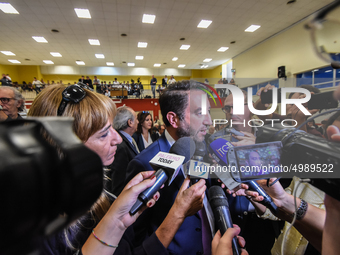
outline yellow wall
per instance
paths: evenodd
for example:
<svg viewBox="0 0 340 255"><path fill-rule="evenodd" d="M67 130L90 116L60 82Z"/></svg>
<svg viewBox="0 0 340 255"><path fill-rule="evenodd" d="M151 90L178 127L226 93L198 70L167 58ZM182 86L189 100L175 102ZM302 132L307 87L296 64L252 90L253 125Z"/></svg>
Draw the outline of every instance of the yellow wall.
<svg viewBox="0 0 340 255"><path fill-rule="evenodd" d="M314 69L318 67L327 66L327 64L317 57L313 50L311 40L310 33L304 27L305 21L276 36L233 59L233 68L236 69L236 73L235 78L277 78L277 68L280 66L286 66L286 73L287 77L293 77L294 74Z"/></svg>
<svg viewBox="0 0 340 255"><path fill-rule="evenodd" d="M18 71L17 66L13 65L0 65L0 75L5 74L9 74L9 75L13 81L16 81L18 76Z"/></svg>

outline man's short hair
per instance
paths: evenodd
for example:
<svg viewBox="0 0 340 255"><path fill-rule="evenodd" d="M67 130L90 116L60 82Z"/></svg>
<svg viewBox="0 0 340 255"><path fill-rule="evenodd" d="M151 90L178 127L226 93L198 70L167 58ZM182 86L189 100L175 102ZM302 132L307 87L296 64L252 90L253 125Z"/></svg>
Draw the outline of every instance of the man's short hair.
<svg viewBox="0 0 340 255"><path fill-rule="evenodd" d="M188 92L191 90L199 90L203 89L207 90L207 87L195 81L191 80L185 80L173 83L163 90L162 94L160 96L159 101L161 112L165 126L171 126L167 118L167 112L174 112L178 116L180 120L183 120L185 116L185 110L189 103L188 96Z"/></svg>
<svg viewBox="0 0 340 255"><path fill-rule="evenodd" d="M133 113L133 109L127 106L122 106L117 108L116 115L113 121L113 127L117 130L124 130L129 127L128 122L128 121L130 118L133 122L135 119Z"/></svg>
<svg viewBox="0 0 340 255"><path fill-rule="evenodd" d="M18 108L18 112L20 112L24 111L25 107L25 99L20 92L16 89L12 87L6 86L4 87L0 87L0 90L12 90L14 94L14 98L16 101L20 101L22 102Z"/></svg>

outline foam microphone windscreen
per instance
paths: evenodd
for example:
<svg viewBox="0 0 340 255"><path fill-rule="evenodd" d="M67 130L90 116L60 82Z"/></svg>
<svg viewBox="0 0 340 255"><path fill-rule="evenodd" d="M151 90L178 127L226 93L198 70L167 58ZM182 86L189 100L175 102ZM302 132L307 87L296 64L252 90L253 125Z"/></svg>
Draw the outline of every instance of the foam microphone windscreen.
<svg viewBox="0 0 340 255"><path fill-rule="evenodd" d="M334 69L340 69L340 62L336 61L337 62L331 62L331 67Z"/></svg>
<svg viewBox="0 0 340 255"><path fill-rule="evenodd" d="M196 150L195 143L192 138L188 137L182 137L175 142L170 149L169 153L180 155L185 157L185 159L183 163L185 163L190 160L193 156Z"/></svg>

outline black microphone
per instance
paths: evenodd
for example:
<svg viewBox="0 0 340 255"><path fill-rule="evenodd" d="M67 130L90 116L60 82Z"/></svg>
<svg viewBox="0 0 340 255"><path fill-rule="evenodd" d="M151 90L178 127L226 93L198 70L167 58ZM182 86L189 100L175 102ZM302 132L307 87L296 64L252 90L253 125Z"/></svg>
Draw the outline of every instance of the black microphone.
<svg viewBox="0 0 340 255"><path fill-rule="evenodd" d="M193 155L195 151L195 144L193 140L189 137L184 137L177 140L170 149L169 153L159 152L155 157L151 159L150 164L157 172L155 173L156 179L155 183L150 187L141 193L140 193L136 202L130 210L130 215L134 215L139 209L149 201L160 188L164 184L168 181L168 185L170 185L177 175L179 171L182 164L190 160Z"/></svg>
<svg viewBox="0 0 340 255"><path fill-rule="evenodd" d="M263 189L256 181L250 181L245 183L249 186L249 189L254 191L258 192L259 195L264 197L264 200L259 202L260 203L264 205L268 208L273 212L275 213L279 210L278 209L276 205L273 201L272 199Z"/></svg>
<svg viewBox="0 0 340 255"><path fill-rule="evenodd" d="M223 190L220 186L213 186L209 189L208 194L209 202L214 214L214 217L217 224L217 227L220 231L222 237L228 228L233 228L233 225L229 209L229 205L227 199ZM237 237L235 236L232 241L232 243L233 255L240 255L241 253L240 249L237 242Z"/></svg>

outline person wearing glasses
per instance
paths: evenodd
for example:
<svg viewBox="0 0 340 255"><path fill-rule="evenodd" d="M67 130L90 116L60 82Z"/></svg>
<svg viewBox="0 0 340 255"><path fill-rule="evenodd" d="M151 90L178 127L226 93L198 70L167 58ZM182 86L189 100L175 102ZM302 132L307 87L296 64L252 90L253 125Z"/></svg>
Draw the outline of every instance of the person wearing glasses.
<svg viewBox="0 0 340 255"><path fill-rule="evenodd" d="M0 107L1 105L0 114L0 121L8 121L14 119L22 119L22 118L19 113L20 112L24 111L25 107L25 100L21 93L16 89L12 87L4 86L0 88Z"/></svg>
<svg viewBox="0 0 340 255"><path fill-rule="evenodd" d="M144 241L142 246L133 247L131 241L134 234L133 228L129 227L147 207L152 207L161 195L157 192L145 207L132 216L129 213L139 194L147 188L153 185L156 179L153 175L155 171L148 171L137 174L125 187L118 197L105 190L91 208L89 212L70 226L43 242L41 249L41 254L65 255L82 254L99 254L103 255L122 254L127 255L131 254L138 255L168 254L166 250L168 244L177 230L176 226L190 213L201 208L203 200L201 190L205 187L201 183L188 189L189 178L182 186L175 204L157 232ZM122 143L122 139L112 126L116 111L116 107L112 100L105 96L91 91L79 85L73 85L66 87L62 85L55 85L47 88L38 95L32 104L29 115L33 117L50 116L74 117L73 129L75 133L86 146L100 156L103 166L109 165L114 161L118 143Z"/></svg>
<svg viewBox="0 0 340 255"><path fill-rule="evenodd" d="M279 230L279 224L276 222L271 222L260 219L256 215L254 207L246 197L235 197L227 194L230 209L233 219L233 223L239 225L242 231L241 234L247 241L247 247L246 247L250 254L270 254L270 251L274 243L276 230ZM252 119L252 114L247 104L247 91L242 90L244 97L244 115L234 114L233 103L233 94L231 93L226 97L222 111L225 113L226 119L230 125L228 128L223 128L209 137L209 141L213 141L220 137L228 137L228 138L234 146L250 145L255 143L257 129L249 126L248 121ZM225 187L223 183L221 187ZM255 229L258 233L254 233Z"/></svg>
<svg viewBox="0 0 340 255"><path fill-rule="evenodd" d="M143 111L138 113L137 118L139 123L138 124L137 130L133 135L133 137L137 144L138 148L140 152L142 151L150 145L156 140L159 138L159 135L155 133L152 133L153 123L151 114L147 111Z"/></svg>

